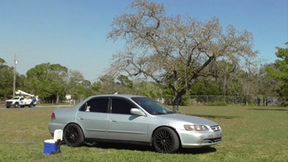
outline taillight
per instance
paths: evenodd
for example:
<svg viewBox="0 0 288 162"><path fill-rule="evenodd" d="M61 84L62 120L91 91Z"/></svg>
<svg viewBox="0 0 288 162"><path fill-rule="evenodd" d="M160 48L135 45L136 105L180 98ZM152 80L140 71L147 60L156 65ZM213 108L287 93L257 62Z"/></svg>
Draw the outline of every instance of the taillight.
<svg viewBox="0 0 288 162"><path fill-rule="evenodd" d="M55 120L56 118L55 113L53 111L51 115L51 120Z"/></svg>

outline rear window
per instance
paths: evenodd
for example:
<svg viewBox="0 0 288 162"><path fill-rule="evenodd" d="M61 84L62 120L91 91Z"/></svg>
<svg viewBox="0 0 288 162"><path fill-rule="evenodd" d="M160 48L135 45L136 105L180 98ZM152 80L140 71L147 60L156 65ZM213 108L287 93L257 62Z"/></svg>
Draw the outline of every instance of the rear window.
<svg viewBox="0 0 288 162"><path fill-rule="evenodd" d="M108 105L109 99L107 98L92 98L81 106L80 111L93 112L107 112Z"/></svg>

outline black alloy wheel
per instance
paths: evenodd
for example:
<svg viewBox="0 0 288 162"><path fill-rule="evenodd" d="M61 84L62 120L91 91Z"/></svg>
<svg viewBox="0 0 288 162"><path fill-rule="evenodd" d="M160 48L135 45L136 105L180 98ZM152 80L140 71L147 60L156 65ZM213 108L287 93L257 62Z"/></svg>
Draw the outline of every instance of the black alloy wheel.
<svg viewBox="0 0 288 162"><path fill-rule="evenodd" d="M161 127L163 128L159 128L154 132L153 137L153 144L154 148L157 152L168 153L172 153L178 151L179 149L180 144L178 136L173 129L166 127Z"/></svg>
<svg viewBox="0 0 288 162"><path fill-rule="evenodd" d="M77 147L82 145L84 141L84 136L81 128L76 124L71 124L67 125L64 129L64 141L68 146Z"/></svg>

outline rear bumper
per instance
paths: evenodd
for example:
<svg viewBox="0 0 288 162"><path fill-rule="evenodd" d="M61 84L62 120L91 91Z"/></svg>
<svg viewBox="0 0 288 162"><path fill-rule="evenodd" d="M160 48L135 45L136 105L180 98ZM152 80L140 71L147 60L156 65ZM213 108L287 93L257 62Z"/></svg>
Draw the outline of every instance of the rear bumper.
<svg viewBox="0 0 288 162"><path fill-rule="evenodd" d="M64 130L65 125L56 123L49 123L48 128L49 132L53 137L54 132L56 129L60 129Z"/></svg>

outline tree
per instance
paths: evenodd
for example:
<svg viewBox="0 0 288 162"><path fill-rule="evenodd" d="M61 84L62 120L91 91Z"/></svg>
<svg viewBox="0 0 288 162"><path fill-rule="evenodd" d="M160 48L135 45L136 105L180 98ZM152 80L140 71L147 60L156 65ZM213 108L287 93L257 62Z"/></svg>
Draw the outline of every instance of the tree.
<svg viewBox="0 0 288 162"><path fill-rule="evenodd" d="M126 86L124 87L132 88L133 86L133 82L131 80L130 81L128 77L124 75L121 75L117 77L117 79L121 85Z"/></svg>
<svg viewBox="0 0 288 162"><path fill-rule="evenodd" d="M197 21L190 17L185 19L180 16L174 17L165 16L165 9L163 5L144 0L135 0L131 6L135 11L115 18L113 22L113 28L108 37L115 40L123 38L126 42L126 51L114 57L114 62L111 67L112 73L119 72L120 75L125 72L131 76L142 78L147 78L170 89L173 94L173 101L174 109L178 107L187 91L189 91L199 77L206 77L212 74L216 67L217 61L221 60L237 66L241 66L243 61L248 60L256 54L252 49L252 34L246 31L242 32L238 32L233 26L228 26L226 30L222 29L219 20L215 18L206 22Z"/></svg>
<svg viewBox="0 0 288 162"><path fill-rule="evenodd" d="M133 82L126 76L122 75L120 75L116 78L108 73L104 75L99 78L99 81L95 82L92 87L97 93L104 94L102 93L111 94L117 93L128 94L136 94L135 90L133 86Z"/></svg>
<svg viewBox="0 0 288 162"><path fill-rule="evenodd" d="M164 98L166 96L163 96L163 90L159 85L154 83L155 82L140 82L136 84L135 85L135 90L137 93L137 94L146 96L154 99L157 100Z"/></svg>
<svg viewBox="0 0 288 162"><path fill-rule="evenodd" d="M10 66L6 65L6 61L4 59L0 58L0 98L6 98L10 96L11 95L12 97L13 89L13 67L8 67Z"/></svg>
<svg viewBox="0 0 288 162"><path fill-rule="evenodd" d="M27 78L25 84L31 91L32 93L37 94L43 99L47 101L53 101L51 102L59 103L61 97L62 99L66 94L66 82L68 70L67 68L59 64L56 64L44 63L42 64L36 65L35 67L27 71Z"/></svg>
<svg viewBox="0 0 288 162"><path fill-rule="evenodd" d="M1 65L5 64L6 61L4 59L0 58L0 65Z"/></svg>
<svg viewBox="0 0 288 162"><path fill-rule="evenodd" d="M274 68L274 65L272 64L267 64L260 67L259 73L257 78L258 86L257 84L258 92L258 100L257 104L259 105L263 105L268 106L268 102L270 97L274 97L277 96L277 89L279 89L281 82L276 79L269 74L268 71L269 68ZM272 85L274 86L271 86Z"/></svg>
<svg viewBox="0 0 288 162"><path fill-rule="evenodd" d="M273 67L267 68L267 72L273 77L281 82L280 88L277 91L279 95L283 100L283 105L287 106L288 104L288 48L283 48L277 47L276 55L278 58L275 62ZM288 45L286 42L287 46L288 46Z"/></svg>
<svg viewBox="0 0 288 162"><path fill-rule="evenodd" d="M93 94L92 85L90 81L86 80L85 79L83 75L78 71L72 70L70 70L68 74L67 89L67 93L71 94L75 100L82 100L87 97Z"/></svg>

